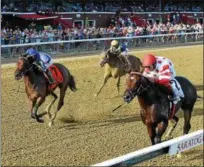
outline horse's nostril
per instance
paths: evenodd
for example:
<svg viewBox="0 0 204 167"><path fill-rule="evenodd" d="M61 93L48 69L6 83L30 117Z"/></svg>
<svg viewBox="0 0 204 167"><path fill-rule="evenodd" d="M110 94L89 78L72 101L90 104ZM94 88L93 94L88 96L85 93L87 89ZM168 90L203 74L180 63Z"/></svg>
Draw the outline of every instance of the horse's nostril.
<svg viewBox="0 0 204 167"><path fill-rule="evenodd" d="M127 95L123 97L125 101L126 101L131 97Z"/></svg>

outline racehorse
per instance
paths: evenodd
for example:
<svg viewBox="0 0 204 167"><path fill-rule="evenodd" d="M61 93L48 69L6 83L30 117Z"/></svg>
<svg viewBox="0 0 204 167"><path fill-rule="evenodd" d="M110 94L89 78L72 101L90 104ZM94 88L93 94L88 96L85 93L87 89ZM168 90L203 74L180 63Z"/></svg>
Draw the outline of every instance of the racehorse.
<svg viewBox="0 0 204 167"><path fill-rule="evenodd" d="M142 64L140 60L140 59L135 56L131 55L128 55L128 58L131 64L131 69L129 71L124 68L124 64L121 59L119 59L117 55L112 54L108 54L109 58L105 58L100 62L100 66L103 67L105 64L105 70L103 82L100 88L96 94L94 95L97 96L98 96L102 89L105 85L107 83L108 79L112 77L116 79L117 79L117 85L116 83L117 89L118 94L119 96L120 86L120 78L131 71L133 71L138 72L142 70Z"/></svg>
<svg viewBox="0 0 204 167"><path fill-rule="evenodd" d="M15 79L18 80L22 78L23 76L24 80L26 93L29 100L29 109L31 113L31 118L36 119L38 123L39 122L45 122L41 118L43 115L48 114L49 122L49 126L52 126L56 117L58 111L60 110L64 103L65 92L66 92L68 86L72 91L76 91L76 86L74 78L66 67L61 64L55 63L50 66L49 69L51 71L56 82L50 85L46 77L33 62L33 58L26 58L22 56L18 59L17 63L17 67L15 71ZM47 107L45 112L43 114L39 115L37 113L39 107L43 104L45 100L48 95L52 95L53 99ZM58 87L60 90L60 96L58 104L57 109L53 114L49 113L52 106L58 97L54 92L54 90Z"/></svg>
<svg viewBox="0 0 204 167"><path fill-rule="evenodd" d="M183 77L179 76L176 77L177 81L179 82L184 93L185 97L183 98L176 104L174 112L171 111L171 101L169 97L167 92L165 92L166 88L163 86L153 83L150 81L140 73L136 72L132 72L127 79L126 86L127 84L127 88L124 93L124 101L128 103L131 102L134 97L137 96L139 103L141 108L140 113L143 123L147 126L148 133L151 140L152 145L156 144L161 142L161 139L168 126L168 122L169 120L172 124L166 135L167 138L169 138L176 126L179 120L177 116L175 116L176 112L181 108L184 113L184 123L183 134L188 134L191 127L190 121L193 108L198 96L197 95L196 89L191 82L187 79Z"/></svg>

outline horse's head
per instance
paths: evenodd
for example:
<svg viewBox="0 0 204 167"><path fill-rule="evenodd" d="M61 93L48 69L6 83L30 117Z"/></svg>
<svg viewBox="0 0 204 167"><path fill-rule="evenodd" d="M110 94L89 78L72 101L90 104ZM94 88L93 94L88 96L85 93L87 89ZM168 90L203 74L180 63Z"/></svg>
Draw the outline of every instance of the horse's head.
<svg viewBox="0 0 204 167"><path fill-rule="evenodd" d="M102 52L101 56L102 56L101 62L100 63L101 68L102 67L107 63L116 62L117 58L118 55L110 52L110 51L106 52Z"/></svg>
<svg viewBox="0 0 204 167"><path fill-rule="evenodd" d="M20 58L19 56L16 66L17 66L15 72L15 79L18 80L22 78L22 76L24 76L32 67L32 62L30 61L33 61L29 58L24 57L26 56L21 56Z"/></svg>
<svg viewBox="0 0 204 167"><path fill-rule="evenodd" d="M140 95L143 91L147 90L148 86L149 86L149 82L147 78L143 76L140 72L131 72L128 77L126 81L126 85L127 87L124 93L124 96L123 97L125 102L130 103L135 96Z"/></svg>

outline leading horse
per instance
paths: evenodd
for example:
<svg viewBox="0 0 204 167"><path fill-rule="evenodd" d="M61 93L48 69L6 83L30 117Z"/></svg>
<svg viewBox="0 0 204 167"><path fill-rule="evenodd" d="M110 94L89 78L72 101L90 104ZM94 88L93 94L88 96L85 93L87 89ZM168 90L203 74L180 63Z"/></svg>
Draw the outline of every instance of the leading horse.
<svg viewBox="0 0 204 167"><path fill-rule="evenodd" d="M196 89L191 82L187 79L183 77L179 76L176 77L177 81L179 82L184 93L185 97L176 104L175 111L174 113L171 112L170 101L168 96L165 91L164 87L154 83L150 81L140 73L136 72L132 72L127 79L126 86L127 84L127 88L124 93L124 101L128 103L136 96L137 96L139 103L141 108L140 113L143 123L147 126L148 133L151 140L152 145L156 144L161 142L161 139L168 126L168 121L172 123L172 125L167 133L166 137L169 138L177 124L179 119L175 114L181 108L184 113L184 123L183 134L188 134L191 127L190 121L194 105L197 99L197 93Z"/></svg>
<svg viewBox="0 0 204 167"><path fill-rule="evenodd" d="M108 58L102 58L101 63L100 61L100 66L103 67L105 66L105 70L103 82L97 93L96 92L95 96L98 96L101 91L107 82L109 78L113 77L113 78L117 79L117 90L119 96L120 84L120 78L131 71L140 72L142 69L142 64L140 60L140 59L135 56L131 55L128 55L129 62L131 63L131 68L129 71L124 68L124 63L117 55L109 53ZM108 54L103 52L102 55L103 57L105 53L106 54Z"/></svg>
<svg viewBox="0 0 204 167"><path fill-rule="evenodd" d="M74 78L66 67L61 64L55 63L49 68L53 74L53 77L55 77L56 83L55 83L51 85L49 84L47 79L43 73L37 67L33 62L33 58L26 58L22 56L18 58L17 65L15 72L15 79L18 80L22 78L23 76L24 80L26 93L29 100L29 109L31 113L31 117L39 122L44 122L41 118L43 115L48 114L49 120L49 126L52 126L56 117L57 113L61 108L63 106L64 102L65 93L68 87L73 91L76 91L76 86ZM48 95L52 95L53 99L47 107L45 112L43 114L39 115L37 113L38 109L45 101L45 100ZM54 90L58 87L60 90L60 96L58 104L57 109L53 114L53 115L49 112L52 106L58 97L54 92Z"/></svg>

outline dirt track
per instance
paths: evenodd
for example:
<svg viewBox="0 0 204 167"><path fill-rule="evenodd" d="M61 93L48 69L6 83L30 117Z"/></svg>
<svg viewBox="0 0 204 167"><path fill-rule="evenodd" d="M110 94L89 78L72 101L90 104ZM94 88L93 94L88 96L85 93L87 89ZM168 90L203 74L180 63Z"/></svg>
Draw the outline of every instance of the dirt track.
<svg viewBox="0 0 204 167"><path fill-rule="evenodd" d="M113 114L111 110L123 102L122 96L124 90L125 76L122 80L121 85L121 96L117 97L116 85L116 80L111 79L97 99L93 96L101 84L103 76L103 69L98 66L99 61L99 57L92 58L72 60L62 63L69 68L71 72L75 77L78 89L77 93L67 92L64 106L60 112L53 128L48 128L47 123L39 124L30 118L30 114L27 110L27 98L24 92L24 84L20 81L20 91L17 95L17 91L19 83L15 81L13 76L14 68L5 68L1 69L2 85L2 157L1 162L3 166L32 166L36 165L43 166L47 165L58 166L74 166L79 165L83 166L93 164L137 150L151 145L148 137L146 128L142 123L140 119L137 100L135 99L132 103ZM203 94L203 46L196 46L193 48L177 49L173 49L162 51L154 51L159 55L167 56L174 62L177 75L181 75L187 77L196 85L199 95ZM171 158L168 156L163 156L140 164L138 165L161 166L203 166L203 146L184 152L182 159ZM192 132L203 128L203 101L198 101L193 112L192 125L191 133ZM174 133L174 137L182 135L183 123L183 115L181 111L179 114L180 119L179 123ZM42 111L49 102L49 96L46 103L42 106L40 111ZM140 59L144 53L135 53Z"/></svg>

